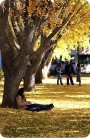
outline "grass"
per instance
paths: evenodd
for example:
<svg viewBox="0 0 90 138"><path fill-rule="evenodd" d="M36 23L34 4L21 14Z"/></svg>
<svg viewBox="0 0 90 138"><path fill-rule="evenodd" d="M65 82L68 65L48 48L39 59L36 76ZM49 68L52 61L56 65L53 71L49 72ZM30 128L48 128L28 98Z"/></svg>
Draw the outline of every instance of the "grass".
<svg viewBox="0 0 90 138"><path fill-rule="evenodd" d="M24 111L12 109L4 108L0 108L0 132L3 137L8 138L16 138L14 137L23 138L84 138L88 136L90 132L90 85L86 84L82 84L82 86L74 85L75 86L68 85L70 86L63 85L65 86L58 86L55 84L39 84L41 85L36 85L36 92L29 92L31 93L26 92L26 95L27 99L33 102L48 104L49 103L54 103L55 108L52 110L48 111L36 112ZM3 85L0 85L0 99L2 99L2 97Z"/></svg>

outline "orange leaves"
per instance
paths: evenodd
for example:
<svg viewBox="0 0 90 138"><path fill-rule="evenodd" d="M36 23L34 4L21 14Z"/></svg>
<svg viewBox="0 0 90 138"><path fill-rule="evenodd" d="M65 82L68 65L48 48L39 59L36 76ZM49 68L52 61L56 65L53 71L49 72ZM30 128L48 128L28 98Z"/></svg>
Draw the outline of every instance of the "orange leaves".
<svg viewBox="0 0 90 138"><path fill-rule="evenodd" d="M44 17L45 15L46 17L46 14L49 10L50 6L49 2L45 0L42 0L42 3L41 0L36 0L38 1L34 0L36 1L30 0L29 3L29 7L26 9L28 9L28 13L31 14L33 13L33 15L38 16L40 18Z"/></svg>
<svg viewBox="0 0 90 138"><path fill-rule="evenodd" d="M68 38L68 36L71 36L71 39L73 39L75 38L77 42L77 39L79 39L79 35L81 35L82 36L85 32L86 30L87 34L90 26L90 5L87 3L83 4L80 2L84 0L79 1L77 0L54 0L53 4L50 0L29 0L29 6L25 5L27 3L20 3L19 1L15 1L14 5L14 9L13 10L11 6L10 12L12 12L9 14L11 18L13 15L13 19L16 20L18 19L19 20L18 23L19 25L24 26L24 22L23 17L25 10L29 11L26 13L29 14L28 17L28 24L33 22L33 25L39 26L40 28L46 36L50 35L55 28L60 27L61 27L63 23L64 25L63 21L65 21L65 24L61 29L59 33L62 34L63 34L63 38L68 41L70 40L70 44L71 42L70 38ZM78 9L81 7L81 8L79 11ZM57 36L56 39L58 38ZM38 33L37 31L36 33ZM41 23L42 22L44 23ZM42 24L39 24L40 23ZM70 31L67 31L68 30ZM67 37L67 40L66 38Z"/></svg>
<svg viewBox="0 0 90 138"><path fill-rule="evenodd" d="M29 7L27 7L29 13L31 13L35 11L36 9L37 4L38 6L38 0L37 2L30 0L29 3Z"/></svg>

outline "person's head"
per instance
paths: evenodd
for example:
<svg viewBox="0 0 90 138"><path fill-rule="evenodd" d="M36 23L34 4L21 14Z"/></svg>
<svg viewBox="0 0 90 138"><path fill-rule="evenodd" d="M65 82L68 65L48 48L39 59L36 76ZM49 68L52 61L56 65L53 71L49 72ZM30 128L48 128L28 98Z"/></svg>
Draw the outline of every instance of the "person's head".
<svg viewBox="0 0 90 138"><path fill-rule="evenodd" d="M16 96L20 95L21 96L25 95L24 94L24 90L25 92L24 88L20 88L18 91Z"/></svg>

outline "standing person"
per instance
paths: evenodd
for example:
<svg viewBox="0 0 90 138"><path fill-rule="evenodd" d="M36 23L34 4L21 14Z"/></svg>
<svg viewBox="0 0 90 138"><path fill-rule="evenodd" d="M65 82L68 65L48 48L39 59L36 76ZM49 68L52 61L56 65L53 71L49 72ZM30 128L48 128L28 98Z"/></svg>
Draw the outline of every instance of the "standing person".
<svg viewBox="0 0 90 138"><path fill-rule="evenodd" d="M81 68L79 63L77 63L76 72L76 81L79 82L79 86L81 86Z"/></svg>
<svg viewBox="0 0 90 138"><path fill-rule="evenodd" d="M44 104L46 105L42 104L38 104L36 103L32 104L30 101L26 101L26 99L24 93L24 91L25 93L24 88L20 88L17 93L16 97L16 101L18 109L20 109L32 111L36 111L49 110L53 108L55 106L52 104Z"/></svg>
<svg viewBox="0 0 90 138"><path fill-rule="evenodd" d="M60 84L63 85L62 81L61 72L61 63L58 63L57 66L56 70L57 72L57 85L59 85L59 80L60 82Z"/></svg>
<svg viewBox="0 0 90 138"><path fill-rule="evenodd" d="M69 78L71 83L73 85L74 85L72 75L74 73L74 69L73 66L70 61L67 61L67 64L65 66L65 72L67 81L67 85L69 85Z"/></svg>
<svg viewBox="0 0 90 138"><path fill-rule="evenodd" d="M59 59L57 59L57 64L62 63L62 56L61 54Z"/></svg>

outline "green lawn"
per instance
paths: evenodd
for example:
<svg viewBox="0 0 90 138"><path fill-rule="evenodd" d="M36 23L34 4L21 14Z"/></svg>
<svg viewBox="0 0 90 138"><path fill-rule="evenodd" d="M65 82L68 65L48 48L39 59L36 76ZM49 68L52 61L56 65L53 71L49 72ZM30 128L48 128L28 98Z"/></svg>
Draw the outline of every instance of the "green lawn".
<svg viewBox="0 0 90 138"><path fill-rule="evenodd" d="M12 109L6 109L0 108L0 132L3 137L8 138L16 138L14 137L23 138L83 138L87 137L90 133L90 85L84 84L81 86L76 85L72 86L65 86L67 85L62 86L58 86L54 84L39 84L41 85L36 85L36 92L31 92L26 94L27 99L38 103L54 103L55 108L52 110L48 111L36 112L24 111ZM2 97L3 85L0 85L0 99L2 99Z"/></svg>

